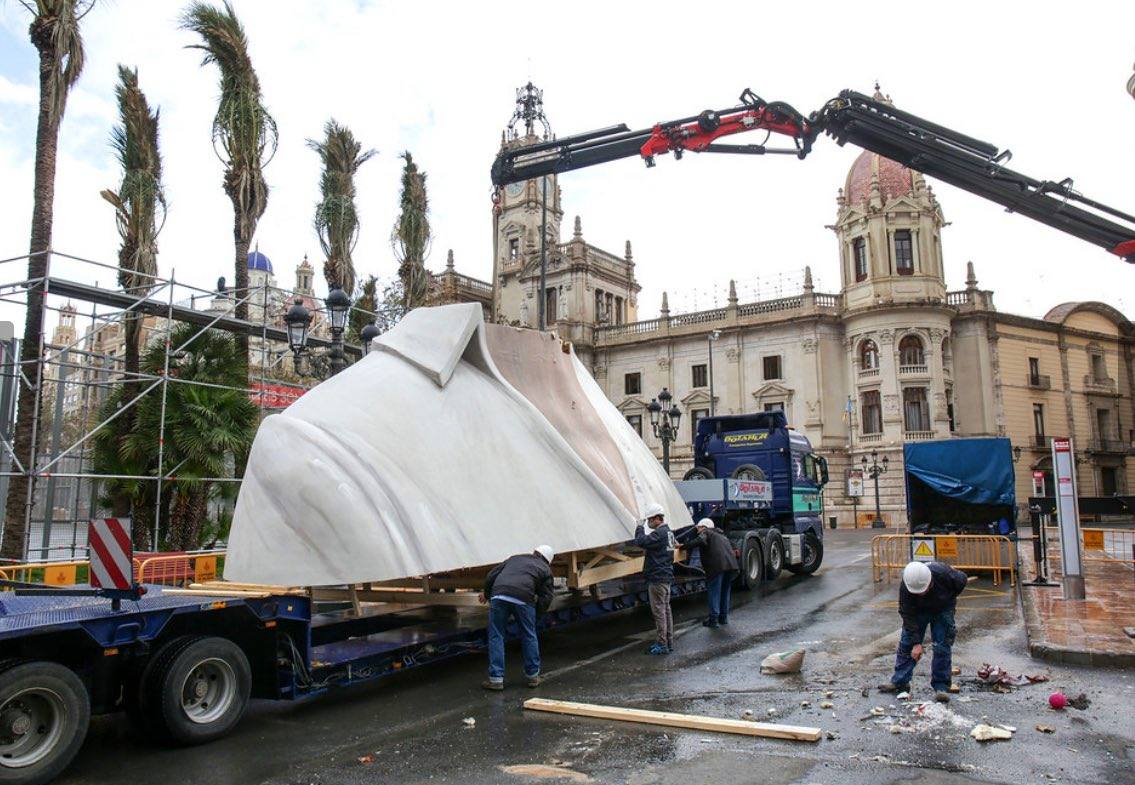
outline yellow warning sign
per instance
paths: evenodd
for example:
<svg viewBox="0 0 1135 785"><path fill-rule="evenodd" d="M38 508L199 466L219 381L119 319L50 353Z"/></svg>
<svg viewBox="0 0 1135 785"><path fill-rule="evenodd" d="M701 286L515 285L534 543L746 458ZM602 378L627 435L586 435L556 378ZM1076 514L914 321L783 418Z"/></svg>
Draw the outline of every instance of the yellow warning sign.
<svg viewBox="0 0 1135 785"><path fill-rule="evenodd" d="M914 539L912 542L912 558L917 561L931 561L935 560L935 544L933 539L926 538L924 539Z"/></svg>
<svg viewBox="0 0 1135 785"><path fill-rule="evenodd" d="M72 585L76 583L77 577L77 565L50 565L45 568L44 583L48 585Z"/></svg>
<svg viewBox="0 0 1135 785"><path fill-rule="evenodd" d="M950 536L942 536L937 538L935 544L936 556L941 559L956 559L958 556L958 541L956 537Z"/></svg>
<svg viewBox="0 0 1135 785"><path fill-rule="evenodd" d="M217 556L198 556L194 561L194 578L195 582L200 583L216 580L216 574Z"/></svg>
<svg viewBox="0 0 1135 785"><path fill-rule="evenodd" d="M1100 530L1083 529L1083 541L1085 549L1096 550L1104 550L1104 532Z"/></svg>

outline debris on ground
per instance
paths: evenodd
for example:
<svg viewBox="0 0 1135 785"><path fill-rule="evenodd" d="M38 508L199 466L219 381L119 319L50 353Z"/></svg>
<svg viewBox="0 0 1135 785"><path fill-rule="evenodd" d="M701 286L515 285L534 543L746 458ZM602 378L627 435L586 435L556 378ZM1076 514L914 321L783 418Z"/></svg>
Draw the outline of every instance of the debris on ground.
<svg viewBox="0 0 1135 785"><path fill-rule="evenodd" d="M976 726L970 732L971 737L980 742L996 740L1008 740L1012 738L1012 732L1003 727L989 725L984 723Z"/></svg>
<svg viewBox="0 0 1135 785"><path fill-rule="evenodd" d="M745 709L741 715L742 719L751 720L754 716L754 712L749 709Z"/></svg>
<svg viewBox="0 0 1135 785"><path fill-rule="evenodd" d="M869 688L865 686L865 687L862 688L861 693L862 697L869 697Z"/></svg>
<svg viewBox="0 0 1135 785"><path fill-rule="evenodd" d="M476 722L475 718L471 717L465 717L462 721L465 727L471 728L475 726Z"/></svg>
<svg viewBox="0 0 1135 785"><path fill-rule="evenodd" d="M833 708L834 704L830 701L824 701L819 704L819 708L824 709L829 709Z"/></svg>
<svg viewBox="0 0 1135 785"><path fill-rule="evenodd" d="M809 708L811 705L810 701L806 700L804 700L800 702L800 706L803 708Z"/></svg>
<svg viewBox="0 0 1135 785"><path fill-rule="evenodd" d="M910 698L910 692L904 691L896 695L896 700L906 700Z"/></svg>
<svg viewBox="0 0 1135 785"><path fill-rule="evenodd" d="M961 688L959 684L953 683L948 687L948 692L952 694L957 694L961 692Z"/></svg>
<svg viewBox="0 0 1135 785"><path fill-rule="evenodd" d="M833 697L834 695L834 691L830 690L828 690L824 692L824 697L829 699Z"/></svg>
<svg viewBox="0 0 1135 785"><path fill-rule="evenodd" d="M1055 710L1061 710L1065 708L1068 702L1066 696L1060 691L1056 691L1049 696L1049 703L1050 707Z"/></svg>
<svg viewBox="0 0 1135 785"><path fill-rule="evenodd" d="M1089 708L1091 704L1090 699L1083 693L1082 693L1076 697L1067 700L1067 704L1073 708L1083 711Z"/></svg>
<svg viewBox="0 0 1135 785"><path fill-rule="evenodd" d="M551 779L568 780L572 782L587 783L593 782L592 778L584 773L561 767L538 764L520 764L508 766L498 766L499 770L507 774L540 779Z"/></svg>
<svg viewBox="0 0 1135 785"><path fill-rule="evenodd" d="M358 763L365 765L373 764L375 758L373 754L367 754L357 758Z"/></svg>
<svg viewBox="0 0 1135 785"><path fill-rule="evenodd" d="M833 731L826 731L825 738L830 741L839 739L839 734Z"/></svg>
<svg viewBox="0 0 1135 785"><path fill-rule="evenodd" d="M782 674L799 672L802 667L805 655L805 650L799 648L798 650L775 653L769 655L762 660L760 668L762 674Z"/></svg>
<svg viewBox="0 0 1135 785"><path fill-rule="evenodd" d="M771 707L767 709L767 715L771 717L777 715L777 710L773 707Z"/></svg>
<svg viewBox="0 0 1135 785"><path fill-rule="evenodd" d="M953 666L951 669L951 675L960 675L961 673L961 668L958 666Z"/></svg>
<svg viewBox="0 0 1135 785"><path fill-rule="evenodd" d="M885 714L886 710L882 707L877 706L872 708L869 712L871 716L881 716Z"/></svg>
<svg viewBox="0 0 1135 785"><path fill-rule="evenodd" d="M1035 683L1045 682L1049 680L1049 676L1045 674L1030 675L1026 674L1012 674L1000 667L987 664L983 664L977 671L977 676L979 680L988 685L998 685L1006 687L1017 687Z"/></svg>
<svg viewBox="0 0 1135 785"><path fill-rule="evenodd" d="M1034 728L1039 732L1049 734L1055 733L1055 728L1052 726L1044 724L1038 724Z"/></svg>

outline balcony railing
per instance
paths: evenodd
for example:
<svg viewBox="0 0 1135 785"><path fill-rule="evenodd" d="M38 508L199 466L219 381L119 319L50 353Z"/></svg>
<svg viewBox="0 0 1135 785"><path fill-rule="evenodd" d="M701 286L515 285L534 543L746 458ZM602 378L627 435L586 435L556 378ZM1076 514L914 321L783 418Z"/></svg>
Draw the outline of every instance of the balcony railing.
<svg viewBox="0 0 1135 785"><path fill-rule="evenodd" d="M921 430L917 431L904 431L904 441L918 441L931 440L935 438L935 434L934 431L928 431Z"/></svg>
<svg viewBox="0 0 1135 785"><path fill-rule="evenodd" d="M1114 393L1116 388L1116 380L1104 377L1097 377L1092 374L1084 375L1084 386L1086 390L1098 392Z"/></svg>
<svg viewBox="0 0 1135 785"><path fill-rule="evenodd" d="M1050 438L1043 434L1034 434L1032 437L1031 443L1033 447L1045 449L1049 446L1048 440Z"/></svg>
<svg viewBox="0 0 1135 785"><path fill-rule="evenodd" d="M912 364L908 365L899 365L899 375L924 375L928 374L928 366L924 364Z"/></svg>
<svg viewBox="0 0 1135 785"><path fill-rule="evenodd" d="M879 368L861 368L858 375L862 378L875 377L879 376L880 372Z"/></svg>
<svg viewBox="0 0 1135 785"><path fill-rule="evenodd" d="M1131 447L1130 443L1115 439L1104 439L1094 438L1089 441L1089 449L1094 452L1124 454L1128 453Z"/></svg>
<svg viewBox="0 0 1135 785"><path fill-rule="evenodd" d="M883 434L881 433L868 433L862 434L859 438L860 443L870 443L881 442Z"/></svg>
<svg viewBox="0 0 1135 785"><path fill-rule="evenodd" d="M1028 375L1028 386L1031 388L1043 390L1047 390L1051 389L1051 379L1049 375L1033 374Z"/></svg>

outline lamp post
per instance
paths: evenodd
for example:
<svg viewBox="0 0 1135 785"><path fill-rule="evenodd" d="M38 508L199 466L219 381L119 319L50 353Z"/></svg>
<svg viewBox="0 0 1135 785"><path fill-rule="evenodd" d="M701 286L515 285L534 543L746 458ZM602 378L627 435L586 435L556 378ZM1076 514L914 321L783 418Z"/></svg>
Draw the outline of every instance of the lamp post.
<svg viewBox="0 0 1135 785"><path fill-rule="evenodd" d="M652 430L656 438L661 439L663 451L663 467L668 476L670 472L669 459L669 444L677 438L679 425L682 414L679 408L675 405L671 405L672 395L665 386L656 398L652 399L647 407L649 414Z"/></svg>
<svg viewBox="0 0 1135 785"><path fill-rule="evenodd" d="M306 349L308 333L312 317L308 309L304 306L302 298L296 297L284 316L289 346L293 353L297 373L299 372L300 360L301 356Z"/></svg>
<svg viewBox="0 0 1135 785"><path fill-rule="evenodd" d="M364 326L360 331L360 338L362 342L363 355L366 356L370 350L372 341L381 333L374 321Z"/></svg>
<svg viewBox="0 0 1135 785"><path fill-rule="evenodd" d="M337 284L331 289L325 302L327 308L329 312L332 343L330 358L332 375L336 374L346 366L342 337L345 329L351 305L350 298Z"/></svg>
<svg viewBox="0 0 1135 785"><path fill-rule="evenodd" d="M708 375L710 402L709 415L714 416L715 414L714 380L713 369L713 344L721 335L721 330L712 330L707 334L708 356Z"/></svg>
<svg viewBox="0 0 1135 785"><path fill-rule="evenodd" d="M884 528L885 524L881 515L879 488L879 476L887 471L889 460L887 456L883 456L881 464L877 460L878 456L877 449L870 452L871 461L869 465L867 456L862 457L861 462L867 474L874 482L875 504L875 515L872 524L872 528Z"/></svg>

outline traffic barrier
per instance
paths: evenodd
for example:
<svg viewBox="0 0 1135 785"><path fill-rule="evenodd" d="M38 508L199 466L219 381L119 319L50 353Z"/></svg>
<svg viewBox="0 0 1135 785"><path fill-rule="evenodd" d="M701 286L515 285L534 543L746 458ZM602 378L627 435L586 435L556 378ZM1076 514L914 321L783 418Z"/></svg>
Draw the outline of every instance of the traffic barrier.
<svg viewBox="0 0 1135 785"><path fill-rule="evenodd" d="M142 555L136 571L136 580L140 583L183 588L192 583L200 583L214 580L218 578L223 568L225 550L214 551L165 553Z"/></svg>
<svg viewBox="0 0 1135 785"><path fill-rule="evenodd" d="M993 535L925 535L896 534L875 536L872 540L871 551L874 581L889 580L912 560L937 560L964 571L989 571L995 584L1001 583L1003 573L1008 573L1011 586L1016 584L1016 558L1015 545L1007 536Z"/></svg>
<svg viewBox="0 0 1135 785"><path fill-rule="evenodd" d="M65 586L87 583L89 579L89 561L85 560L37 562L5 565L0 566L0 579L24 583Z"/></svg>
<svg viewBox="0 0 1135 785"><path fill-rule="evenodd" d="M1135 566L1135 529L1082 528L1082 540L1083 544L1082 557L1084 561L1118 562L1130 564Z"/></svg>

